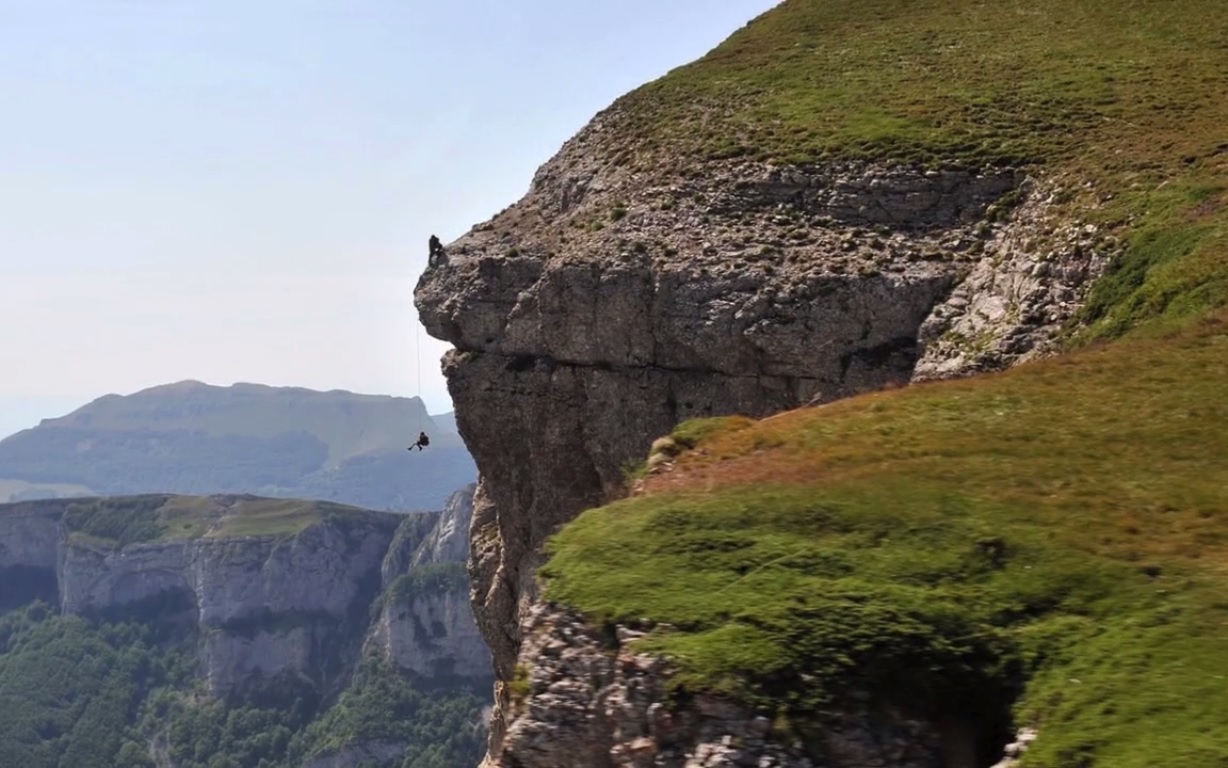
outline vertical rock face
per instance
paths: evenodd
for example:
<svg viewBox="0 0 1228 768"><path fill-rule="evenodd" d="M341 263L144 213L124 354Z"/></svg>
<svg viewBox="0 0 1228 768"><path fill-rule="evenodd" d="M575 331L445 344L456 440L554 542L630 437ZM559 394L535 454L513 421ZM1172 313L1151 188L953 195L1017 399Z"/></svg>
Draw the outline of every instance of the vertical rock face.
<svg viewBox="0 0 1228 768"><path fill-rule="evenodd" d="M421 544L413 551L411 561L412 566L420 566L441 563L467 563L470 548L469 541L469 528L472 520L475 485L470 485L450 496Z"/></svg>
<svg viewBox="0 0 1228 768"><path fill-rule="evenodd" d="M853 165L782 167L746 162L714 162L698 167L642 173L613 161L601 115L539 170L525 198L450 245L421 278L414 298L429 333L455 345L443 362L461 431L482 476L474 504L471 566L474 609L501 681L510 681L522 638L521 622L536 595L535 575L544 539L573 516L621 491L626 466L643 458L651 441L685 418L737 413L755 416L921 379L1004 367L1044 352L1063 323L1071 319L1112 244L1060 218L1047 185L1013 170ZM499 751L503 713L492 726L492 750Z"/></svg>
<svg viewBox="0 0 1228 768"><path fill-rule="evenodd" d="M62 523L62 503L55 501L33 501L11 505L7 514L0 516L0 568L26 567L54 571L58 561L59 547L64 535Z"/></svg>
<svg viewBox="0 0 1228 768"><path fill-rule="evenodd" d="M375 648L400 667L433 678L489 680L492 674L490 654L476 626L470 604L465 566L469 553L468 532L472 516L474 487L470 486L451 495L442 512L403 522L383 563L382 576L384 591L379 615L367 640L368 648Z"/></svg>
<svg viewBox="0 0 1228 768"><path fill-rule="evenodd" d="M39 599L59 604L63 612L103 621L135 621L153 630L160 641L196 656L199 679L210 698L286 703L296 700L319 713L347 688L362 697L373 679L361 663L378 652L399 668L377 667L380 685L388 673L429 700L471 702L470 694L489 686L492 676L490 654L474 622L467 587L466 563L474 486L453 494L441 512L407 515L377 512L319 502L237 496L187 497L161 495L99 499L63 499L0 505L0 615ZM342 768L402 761L417 723L362 723L353 732L333 734L345 742L318 740L304 766ZM171 765L168 736L160 734L149 745L157 765ZM462 747L440 741L436 749L470 749L481 725L475 722Z"/></svg>
<svg viewBox="0 0 1228 768"><path fill-rule="evenodd" d="M117 550L91 545L82 541L65 540L60 571L60 602L63 612L70 614L97 614L154 599L170 593L178 597L185 608L197 606L192 542L186 540L146 545L136 544Z"/></svg>
<svg viewBox="0 0 1228 768"><path fill-rule="evenodd" d="M348 663L363 646L377 649L402 668L426 678L490 680L491 656L474 622L468 596L466 567L474 486L453 493L441 512L403 515L349 509L345 514L327 515L292 532L263 535L226 535L223 523L244 515L242 504L253 497L220 496L208 498L164 497L215 526L203 534L119 545L89 536L70 533L65 522L71 505L92 500L50 500L0 506L0 611L38 598L58 603L64 612L102 618L171 622L201 634L200 655L202 674L212 695L225 696L281 678L297 679L327 694L344 676ZM276 501L283 513L299 514L292 504ZM377 621L369 622L373 604L380 606ZM122 513L124 498L112 502Z"/></svg>
<svg viewBox="0 0 1228 768"><path fill-rule="evenodd" d="M390 515L370 525L342 527L322 521L292 536L249 536L234 538L205 538L130 545L117 549L103 548L81 540L66 540L60 572L61 605L64 612L97 616L138 615L173 619L178 615L202 630L201 666L211 694L222 697L284 674L328 691L343 670L344 649L362 635L367 608L377 595L379 567L397 521Z"/></svg>
<svg viewBox="0 0 1228 768"><path fill-rule="evenodd" d="M402 668L428 678L445 679L466 678L489 681L492 675L490 653L475 625L467 589L463 587L448 592L404 597L398 595L384 607L372 633L372 641L378 645L388 658Z"/></svg>
<svg viewBox="0 0 1228 768"><path fill-rule="evenodd" d="M11 506L9 514L0 516L0 586L0 611L17 607L36 599L54 602L58 593L57 566L63 533L60 506L55 502L26 502Z"/></svg>
<svg viewBox="0 0 1228 768"><path fill-rule="evenodd" d="M261 535L200 535L189 538L170 538L119 546L88 536L70 534L64 521L74 500L51 500L0 507L0 574L12 575L17 568L40 576L51 588L31 597L57 600L65 613L101 617L179 622L202 635L201 670L211 694L225 696L285 675L326 692L340 680L347 659L360 647L369 609L380 589L380 566L402 516L353 510L347 515L324 517L292 533ZM202 517L220 521L237 512L246 497L213 497L192 502Z"/></svg>
<svg viewBox="0 0 1228 768"><path fill-rule="evenodd" d="M345 669L345 660L359 647L369 607L379 592L379 566L391 539L393 520L382 520L376 525L343 528L325 523L309 527L296 536L281 540L257 539L199 543L193 557L200 625L205 631L205 661L210 688L217 693L227 692L244 680L290 675L306 677L322 690L329 690Z"/></svg>

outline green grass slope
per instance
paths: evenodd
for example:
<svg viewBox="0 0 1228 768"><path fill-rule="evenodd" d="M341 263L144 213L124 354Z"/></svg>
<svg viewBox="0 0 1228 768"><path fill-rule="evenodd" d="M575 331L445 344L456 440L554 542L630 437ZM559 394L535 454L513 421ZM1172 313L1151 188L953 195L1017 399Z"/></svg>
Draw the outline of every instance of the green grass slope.
<svg viewBox="0 0 1228 768"><path fill-rule="evenodd" d="M1138 321L1158 317L1186 317L1228 301L1228 70L1228 3L1209 0L788 0L743 28L703 58L623 97L606 113L603 134L611 162L649 170L665 167L687 174L704 161L738 158L797 164L858 160L885 163L1022 167L1052 182L1072 215L1120 232L1130 240L1128 252L1095 294L1085 313L1090 338L1119 335Z"/></svg>
<svg viewBox="0 0 1228 768"><path fill-rule="evenodd" d="M1064 215L1120 237L1128 247L1093 289L1065 356L991 376L885 392L754 422L736 417L680 425L674 439L691 448L636 496L584 514L550 541L546 593L599 621L647 621L656 628L644 643L677 662L677 692L716 691L761 708L786 735L816 744L826 716L864 699L977 722L1000 740L1008 725L1036 725L1042 734L1024 764L1065 768L1228 765L1228 393L1228 82L1228 4L1206 0L868 0L786 0L703 58L622 98L607 114L612 163L688 167L735 158L798 164L851 161L1022 167L1044 181Z"/></svg>
<svg viewBox="0 0 1228 768"><path fill-rule="evenodd" d="M1214 129L1228 113L1223 97L1228 9L1214 0L866 0L854 4L829 0L788 0L749 24L703 58L625 96L615 106L615 114L637 127L633 149L699 157L748 155L790 162L848 158L1003 163L1068 163L1101 172L1191 160L1219 148Z"/></svg>
<svg viewBox="0 0 1228 768"><path fill-rule="evenodd" d="M881 699L948 714L980 716L1010 706L1017 723L1037 725L1042 735L1025 764L1040 766L1223 766L1228 754L1228 447L1228 318L1219 315L1177 332L1119 342L991 376L885 392L755 422L734 418L682 425L679 434L698 446L681 456L673 472L650 479L646 493L584 514L552 540L547 593L602 621L648 619L674 627L652 634L649 646L679 661L682 689L722 691L779 715L802 735L859 689Z"/></svg>
<svg viewBox="0 0 1228 768"><path fill-rule="evenodd" d="M352 527L368 525L394 525L400 516L321 501L235 496L192 496L151 494L138 496L72 499L0 505L0 519L9 514L23 514L36 507L62 510L65 528L75 540L105 547L122 547L132 544L203 538L230 538L252 536L293 536L319 523Z"/></svg>

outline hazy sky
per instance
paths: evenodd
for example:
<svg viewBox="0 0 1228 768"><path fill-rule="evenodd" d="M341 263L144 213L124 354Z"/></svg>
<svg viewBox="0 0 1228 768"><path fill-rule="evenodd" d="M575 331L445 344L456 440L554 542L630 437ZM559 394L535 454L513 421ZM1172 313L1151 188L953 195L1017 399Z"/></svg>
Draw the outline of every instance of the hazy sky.
<svg viewBox="0 0 1228 768"><path fill-rule="evenodd" d="M0 0L0 410L0 437L111 392L124 393L189 377L220 385L241 381L399 395L418 394L415 338L421 339L421 393L433 412L450 408L437 361L445 347L419 331L410 293L425 264L427 236L436 232L446 243L524 194L534 170L595 113L622 93L702 54L775 0L58 0Z"/></svg>

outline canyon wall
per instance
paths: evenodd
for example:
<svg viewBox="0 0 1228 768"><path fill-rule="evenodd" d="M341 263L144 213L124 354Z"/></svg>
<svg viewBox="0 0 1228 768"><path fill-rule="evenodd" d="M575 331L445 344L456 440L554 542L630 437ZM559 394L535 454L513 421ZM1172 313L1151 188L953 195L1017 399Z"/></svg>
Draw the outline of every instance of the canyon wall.
<svg viewBox="0 0 1228 768"><path fill-rule="evenodd" d="M426 679L487 679L491 665L468 606L464 570L473 487L454 493L442 512L403 515L329 506L315 519L276 533L247 533L231 526L245 515L244 504L276 504L285 515L306 514L314 502L269 501L247 496L183 497L132 497L134 509L150 498L168 508L191 509L192 533L178 539L172 530L159 539L122 544L70 530L70 510L94 500L45 500L0 506L0 575L5 575L6 601L39 597L56 601L64 613L107 619L133 619L171 623L200 636L200 672L211 694L223 697L259 688L282 678L303 681L326 696L338 691L363 648L384 654L402 668ZM392 589L423 569L452 575L452 581L419 578L408 592ZM127 500L106 500L122 513Z"/></svg>

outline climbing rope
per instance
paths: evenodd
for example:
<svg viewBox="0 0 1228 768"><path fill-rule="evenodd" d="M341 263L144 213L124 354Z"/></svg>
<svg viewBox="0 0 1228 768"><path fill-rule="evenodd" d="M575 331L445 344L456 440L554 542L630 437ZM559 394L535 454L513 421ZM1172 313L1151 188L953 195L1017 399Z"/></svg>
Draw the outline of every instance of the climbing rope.
<svg viewBox="0 0 1228 768"><path fill-rule="evenodd" d="M429 439L424 431L423 416L425 409L425 404L422 398L421 371L422 366L421 343L420 339L421 331L421 322L415 322L415 351L414 358L416 373L416 385L415 396L419 401L419 406L417 412L417 427L419 434L414 444L407 449L412 450L416 447L420 451L429 444Z"/></svg>

